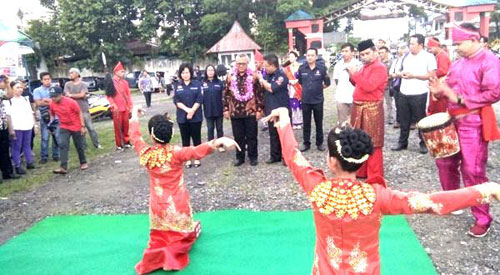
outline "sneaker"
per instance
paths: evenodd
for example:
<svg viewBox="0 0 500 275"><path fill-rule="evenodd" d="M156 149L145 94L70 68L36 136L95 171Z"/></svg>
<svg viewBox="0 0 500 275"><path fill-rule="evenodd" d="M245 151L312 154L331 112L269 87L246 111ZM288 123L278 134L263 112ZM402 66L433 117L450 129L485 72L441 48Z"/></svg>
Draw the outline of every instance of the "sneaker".
<svg viewBox="0 0 500 275"><path fill-rule="evenodd" d="M487 235L490 229L490 226L481 225L479 224L475 224L474 227L473 225L467 234L473 237L479 238L483 237Z"/></svg>
<svg viewBox="0 0 500 275"><path fill-rule="evenodd" d="M308 151L310 149L310 145L306 145L302 144L299 148L300 151L303 152Z"/></svg>
<svg viewBox="0 0 500 275"><path fill-rule="evenodd" d="M132 147L133 146L129 143L128 143L124 145L124 149L125 147L127 149Z"/></svg>
<svg viewBox="0 0 500 275"><path fill-rule="evenodd" d="M116 151L123 151L124 150L123 147L119 146L117 148L116 146Z"/></svg>
<svg viewBox="0 0 500 275"><path fill-rule="evenodd" d="M102 149L103 147L99 144L96 146L94 147L97 149Z"/></svg>
<svg viewBox="0 0 500 275"><path fill-rule="evenodd" d="M458 210L450 212L450 214L455 215L460 215L464 213L464 211L460 209L461 210Z"/></svg>
<svg viewBox="0 0 500 275"><path fill-rule="evenodd" d="M320 144L322 145L318 145L317 148L318 150L323 152L323 151L327 150L326 149L324 145L325 144Z"/></svg>

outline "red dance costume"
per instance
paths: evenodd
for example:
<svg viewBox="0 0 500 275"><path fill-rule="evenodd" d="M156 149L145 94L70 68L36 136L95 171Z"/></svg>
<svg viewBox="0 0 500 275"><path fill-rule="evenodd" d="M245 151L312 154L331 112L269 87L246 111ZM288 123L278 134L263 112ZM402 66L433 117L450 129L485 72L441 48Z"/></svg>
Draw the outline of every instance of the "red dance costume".
<svg viewBox="0 0 500 275"><path fill-rule="evenodd" d="M204 143L196 147L179 147L168 144L164 145L148 146L141 137L139 122L132 122L130 132L132 141L136 151L139 155L141 165L146 167L150 176L150 198L149 203L150 229L150 239L142 260L135 267L137 274L145 274L158 269L169 270L181 270L189 264L188 252L201 232L200 222L193 221L189 195L183 180L183 162L192 159L199 159L211 153L212 149L209 144Z"/></svg>
<svg viewBox="0 0 500 275"><path fill-rule="evenodd" d="M115 105L118 110L114 112L116 110L112 110L113 123L114 125L115 143L116 147L122 147L126 144L130 144L129 135L129 119L130 113L132 109L133 104L130 91L129 84L125 79L121 79L116 76L113 77L113 82L116 92L114 96L108 96L107 98L111 106ZM114 72L121 70L123 70L123 66L119 63L114 67Z"/></svg>
<svg viewBox="0 0 500 275"><path fill-rule="evenodd" d="M382 215L391 214L433 213L443 215L455 210L478 204L486 199L487 195L473 187L447 192L440 192L429 194L414 192L407 193L393 190L386 188L383 178L377 177L363 182L340 178L328 179L322 170L312 167L309 163L296 148L297 144L291 127L289 123L278 130L282 146L283 156L287 165L308 196L312 203L316 233L316 244L314 261L312 271L312 275L327 274L380 274L379 235Z"/></svg>
<svg viewBox="0 0 500 275"><path fill-rule="evenodd" d="M383 104L384 92L387 84L388 78L387 70L384 64L377 60L365 66L359 71L351 75L350 80L355 86L355 90L353 96L353 107L351 113L351 125L356 128L360 128L369 134L374 144L374 152L357 172L357 177L364 178L370 178L376 176L384 177L383 157L384 131L384 111Z"/></svg>
<svg viewBox="0 0 500 275"><path fill-rule="evenodd" d="M436 56L437 65L436 76L440 81L444 81L447 74L451 65L451 61L447 53L442 49ZM429 115L434 114L440 112L446 112L448 103L446 97L435 98L430 92L429 94L427 114Z"/></svg>

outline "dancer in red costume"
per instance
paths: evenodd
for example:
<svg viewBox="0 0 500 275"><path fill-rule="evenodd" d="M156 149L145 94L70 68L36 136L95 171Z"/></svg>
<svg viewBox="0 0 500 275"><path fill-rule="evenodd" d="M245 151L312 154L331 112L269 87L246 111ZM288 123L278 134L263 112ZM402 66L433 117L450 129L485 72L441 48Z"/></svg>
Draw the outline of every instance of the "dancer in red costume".
<svg viewBox="0 0 500 275"><path fill-rule="evenodd" d="M169 270L180 270L186 267L189 263L188 253L201 231L200 223L193 220L189 195L183 180L183 162L194 158L199 159L210 154L216 147L239 148L234 140L224 137L204 143L196 147L186 147L174 146L169 143L173 133L173 122L163 115L156 115L149 120L148 125L152 146L147 145L141 136L138 117L143 111L138 108L134 108L130 128L131 139L136 151L139 155L141 165L146 167L150 176L150 201L149 205L150 227L150 239L142 260L136 265L135 269L138 274L145 274L158 269Z"/></svg>
<svg viewBox="0 0 500 275"><path fill-rule="evenodd" d="M490 182L463 189L426 194L417 192L404 193L386 188L384 178L377 176L363 182L356 180L356 172L368 158L373 151L373 144L368 134L360 129L338 128L330 131L327 142L329 153L327 161L329 169L335 174L335 178L327 178L322 170L312 167L297 148L297 143L291 126L287 108L277 108L265 120L274 122L279 134L285 161L295 178L307 194L312 204L316 229L316 247L312 274L380 274L379 233L382 215L423 213L446 214L452 211L495 199L500 199L500 184Z"/></svg>
<svg viewBox="0 0 500 275"><path fill-rule="evenodd" d="M114 128L116 150L122 150L124 146L126 148L131 148L129 136L129 116L133 105L128 82L124 79L125 75L125 69L120 61L113 69L114 75L112 81L114 85L110 85L110 90L107 94L107 98L110 103L112 113Z"/></svg>

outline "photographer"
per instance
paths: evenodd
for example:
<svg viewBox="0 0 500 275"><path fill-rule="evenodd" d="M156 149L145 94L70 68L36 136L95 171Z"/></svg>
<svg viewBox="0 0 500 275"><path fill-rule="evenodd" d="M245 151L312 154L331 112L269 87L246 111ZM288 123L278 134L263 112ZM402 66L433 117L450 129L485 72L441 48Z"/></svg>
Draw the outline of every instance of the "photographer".
<svg viewBox="0 0 500 275"><path fill-rule="evenodd" d="M56 127L52 132L47 128L49 121L50 123L49 105L51 101L50 96L51 81L51 77L50 73L46 72L42 72L40 75L40 79L43 85L34 90L33 95L36 104L40 112L40 123L41 145L41 158L40 163L43 164L47 162L48 156L48 151L50 136L53 138L52 143L52 159L55 161L59 161L59 149L58 145L59 135L59 127Z"/></svg>
<svg viewBox="0 0 500 275"><path fill-rule="evenodd" d="M11 138L15 136L13 128L10 119L10 117L6 114L4 106L4 100L8 100L12 95L12 90L10 89L8 77L4 75L0 75L0 169L2 173L2 179L6 179L19 178L19 175L15 174L12 166L10 154L10 147L9 143Z"/></svg>

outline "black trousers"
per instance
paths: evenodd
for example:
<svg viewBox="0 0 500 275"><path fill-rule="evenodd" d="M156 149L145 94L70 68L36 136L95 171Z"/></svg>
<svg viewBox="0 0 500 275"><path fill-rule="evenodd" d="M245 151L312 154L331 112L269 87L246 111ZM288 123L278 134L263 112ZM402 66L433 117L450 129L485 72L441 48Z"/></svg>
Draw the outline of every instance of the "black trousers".
<svg viewBox="0 0 500 275"><path fill-rule="evenodd" d="M270 158L273 160L280 161L282 157L282 153L281 146L278 133L276 127L274 127L274 123L272 122L268 122L268 127L270 139Z"/></svg>
<svg viewBox="0 0 500 275"><path fill-rule="evenodd" d="M408 145L408 139L410 131L410 127L412 123L417 122L426 116L426 109L427 93L419 95L405 95L401 93L399 97L398 103L400 111L400 131L399 144L406 146ZM420 140L420 144L424 144L424 142L421 134L419 131Z"/></svg>
<svg viewBox="0 0 500 275"><path fill-rule="evenodd" d="M2 173L3 179L8 178L12 173L13 175L13 168L11 160L10 151L10 143L8 130L0 130L0 169Z"/></svg>
<svg viewBox="0 0 500 275"><path fill-rule="evenodd" d="M143 93L145 98L146 104L147 107L151 107L151 104L152 92L145 92Z"/></svg>
<svg viewBox="0 0 500 275"><path fill-rule="evenodd" d="M192 139L194 147L201 144L201 128L202 122L196 122L194 123L178 123L181 135L182 142L182 146L185 147L189 147L190 145L190 140Z"/></svg>
<svg viewBox="0 0 500 275"><path fill-rule="evenodd" d="M71 131L66 129L60 128L59 139L60 137L60 142L59 146L60 150L60 154L61 168L67 169L70 138L72 138L75 147L79 158L80 164L87 163L85 153L85 136L79 131Z"/></svg>
<svg viewBox="0 0 500 275"><path fill-rule="evenodd" d="M400 113L399 102L399 98L401 94L399 90L399 88L391 88L391 90L393 94L395 104L396 114L396 122L399 123L400 123Z"/></svg>
<svg viewBox="0 0 500 275"><path fill-rule="evenodd" d="M216 128L217 134L217 138L219 138L223 136L224 135L223 130L223 117L221 116L219 117L208 117L206 118L207 126L207 133L208 141L213 140L214 138L214 131Z"/></svg>
<svg viewBox="0 0 500 275"><path fill-rule="evenodd" d="M312 115L314 115L314 119L316 128L316 145L319 146L323 144L324 137L323 136L323 102L316 104L310 104L302 103L303 121L303 145L310 146L311 127Z"/></svg>
<svg viewBox="0 0 500 275"><path fill-rule="evenodd" d="M257 137L258 129L258 125L255 115L250 117L242 118L231 118L231 122L233 133L235 140L241 148L241 152L236 150L236 159L245 161L245 152L247 151L248 156L250 160L257 160L258 156L258 151L257 144L258 142Z"/></svg>

